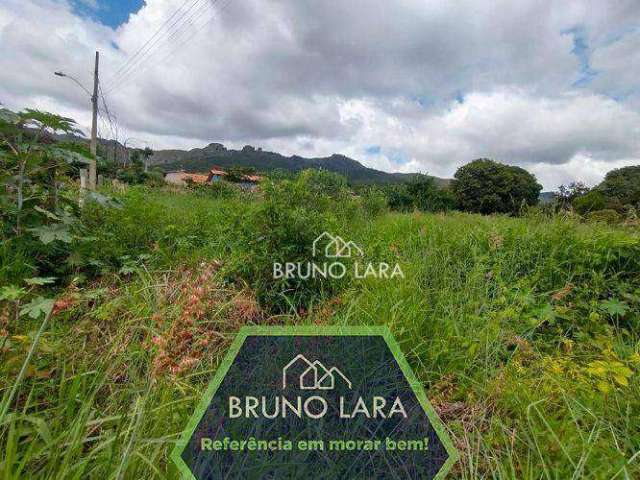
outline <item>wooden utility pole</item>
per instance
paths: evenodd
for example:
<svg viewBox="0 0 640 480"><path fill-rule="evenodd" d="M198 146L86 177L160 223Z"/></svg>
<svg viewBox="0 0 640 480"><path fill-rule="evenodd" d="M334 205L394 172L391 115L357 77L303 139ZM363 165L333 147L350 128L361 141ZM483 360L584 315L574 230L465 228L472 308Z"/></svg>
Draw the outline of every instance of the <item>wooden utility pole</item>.
<svg viewBox="0 0 640 480"><path fill-rule="evenodd" d="M94 81L94 86L92 98L91 97L93 110L92 115L92 123L91 136L90 149L92 156L89 167L89 190L96 190L97 178L97 164L96 160L97 156L97 127L98 105L99 73L99 52L96 52L95 60Z"/></svg>

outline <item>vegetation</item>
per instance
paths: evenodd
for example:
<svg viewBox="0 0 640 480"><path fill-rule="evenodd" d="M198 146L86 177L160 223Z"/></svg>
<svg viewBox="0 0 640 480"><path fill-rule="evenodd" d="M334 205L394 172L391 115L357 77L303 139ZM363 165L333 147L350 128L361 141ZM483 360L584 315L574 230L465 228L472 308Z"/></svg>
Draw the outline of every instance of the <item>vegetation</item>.
<svg viewBox="0 0 640 480"><path fill-rule="evenodd" d="M581 215L588 215L589 213L601 210L606 209L608 202L604 194L600 191L595 189L576 196L572 199L570 205Z"/></svg>
<svg viewBox="0 0 640 480"><path fill-rule="evenodd" d="M455 192L469 192L464 182L495 171L500 179L487 179L492 190L481 190L497 209L512 214L485 216L435 208L442 192L424 178L388 196L406 195L409 212L389 212L380 189L368 188L353 196L343 177L326 171L305 171L295 177L269 180L258 194L242 192L232 186L179 188L133 185L86 197L83 207L78 207L73 162L82 160L75 151L42 139L47 130L74 128L71 120L30 111L17 116L2 114L2 246L0 250L0 480L24 478L175 478L176 472L167 456L238 329L247 324L387 325L397 339L462 454L451 478L535 479L640 478L640 233L635 225L608 224L608 217L591 223L563 212L550 215L515 207L537 187L522 173L485 161L461 172ZM345 277L339 281L272 278L273 261L306 262L313 258L312 242L325 230L361 245L366 259L401 264L406 277L400 280Z"/></svg>
<svg viewBox="0 0 640 480"><path fill-rule="evenodd" d="M458 203L463 210L476 213L517 213L525 206L536 205L542 188L537 182L534 176L522 168L506 165L487 159L478 159L458 169L452 187Z"/></svg>
<svg viewBox="0 0 640 480"><path fill-rule="evenodd" d="M226 180L233 183L239 183L243 181L247 175L255 175L256 171L255 167L248 167L234 166L227 169L227 175Z"/></svg>
<svg viewBox="0 0 640 480"><path fill-rule="evenodd" d="M174 473L166 456L239 326L249 323L387 324L392 329L452 433L463 456L452 477L537 478L546 474L559 478L635 478L640 472L634 457L640 433L639 338L640 292L638 288L640 241L637 232L563 219L488 217L454 213L444 216L425 214L383 214L373 218L345 213L326 214L333 206L330 196L321 193L322 207L305 204L294 211L278 203L291 192L307 196L300 184L270 186L276 190L265 204L255 202L246 213L246 202L192 194L130 188L121 198L122 210L93 204L82 216L96 242L91 247L102 273L98 281L74 284L58 292L52 323L44 329L10 405L0 422L0 463L5 478L93 478L102 476L128 478L170 478ZM268 291L260 308L253 292L262 290L268 256L308 255L309 238L333 221L332 227L364 247L366 255L404 265L405 281L349 280L327 292L322 284L307 289L304 308L274 317L271 312L282 311L280 298L297 301L288 284ZM13 387L43 319L24 315L8 324L0 373L4 394ZM243 242L253 227L271 235L258 253ZM303 221L312 207L323 220Z"/></svg>
<svg viewBox="0 0 640 480"><path fill-rule="evenodd" d="M631 166L614 170L608 173L599 188L605 196L611 199L615 199L624 205L632 205L636 206L640 205L640 166Z"/></svg>
<svg viewBox="0 0 640 480"><path fill-rule="evenodd" d="M343 155L335 154L328 157L308 158L297 156L288 157L278 153L265 151L248 146L240 150L230 150L219 144L212 144L204 148L189 151L171 150L154 152L153 163L166 171L183 170L190 172L205 172L214 167L233 168L241 167L252 168L258 167L262 173L269 174L273 172L286 172L294 174L306 169L324 169L344 176L353 185L372 184L385 185L405 182L411 178L412 174L389 173L366 167L357 161ZM441 186L447 182L443 179L435 179Z"/></svg>

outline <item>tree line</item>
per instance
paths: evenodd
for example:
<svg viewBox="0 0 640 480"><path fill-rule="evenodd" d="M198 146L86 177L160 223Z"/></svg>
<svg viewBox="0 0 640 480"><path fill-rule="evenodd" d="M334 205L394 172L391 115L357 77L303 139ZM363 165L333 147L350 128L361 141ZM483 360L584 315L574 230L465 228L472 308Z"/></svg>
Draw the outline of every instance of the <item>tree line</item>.
<svg viewBox="0 0 640 480"><path fill-rule="evenodd" d="M409 181L403 184L389 186L385 189L388 205L394 211L410 211L416 209L429 212L456 210L484 214L507 214L516 215L531 207L537 206L540 202L541 186L534 175L522 168L503 164L490 159L477 159L459 168L448 185L440 187L433 178L426 175L417 175ZM571 210L583 216L605 217L611 219L633 212L640 206L640 166L631 166L609 171L601 184L589 189L583 182L574 182L568 185L561 185L551 201L544 208L554 213L564 210Z"/></svg>

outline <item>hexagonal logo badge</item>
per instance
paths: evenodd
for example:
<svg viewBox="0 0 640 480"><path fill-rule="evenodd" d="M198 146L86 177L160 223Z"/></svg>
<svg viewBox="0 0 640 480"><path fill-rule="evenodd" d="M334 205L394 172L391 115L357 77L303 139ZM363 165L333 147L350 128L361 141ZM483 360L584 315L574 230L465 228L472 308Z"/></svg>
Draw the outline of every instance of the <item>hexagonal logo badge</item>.
<svg viewBox="0 0 640 480"><path fill-rule="evenodd" d="M362 478L389 479L442 479L457 459L457 454L444 428L388 329L363 327L247 327L241 330L172 453L172 457L185 478L201 480L228 479L346 479Z"/></svg>

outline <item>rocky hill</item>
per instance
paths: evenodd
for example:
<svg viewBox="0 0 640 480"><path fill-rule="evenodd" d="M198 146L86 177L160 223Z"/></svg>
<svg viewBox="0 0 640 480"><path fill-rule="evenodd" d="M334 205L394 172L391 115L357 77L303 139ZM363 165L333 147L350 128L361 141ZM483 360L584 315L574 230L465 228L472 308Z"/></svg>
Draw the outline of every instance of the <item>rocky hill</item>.
<svg viewBox="0 0 640 480"><path fill-rule="evenodd" d="M284 170L294 172L309 168L321 168L344 175L353 184L374 183L380 184L391 183L397 183L408 180L413 174L389 173L366 167L357 161L342 155L335 154L328 157L306 158L299 156L287 156L247 146L240 150L228 149L219 143L213 143L203 148L198 148L187 151L181 150L164 150L156 151L151 159L151 164L159 167L166 171L177 170L184 170L188 172L205 172L215 166L224 167L238 166L243 167L253 167L260 172L267 172L277 170ZM446 185L450 180L437 178L438 183Z"/></svg>

